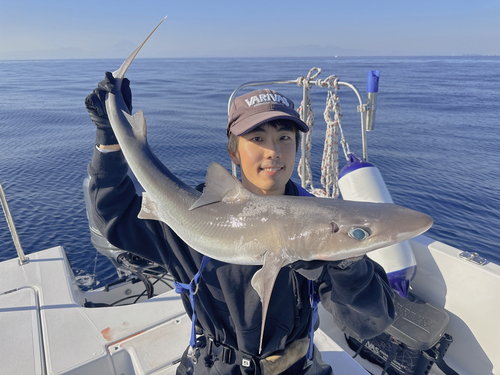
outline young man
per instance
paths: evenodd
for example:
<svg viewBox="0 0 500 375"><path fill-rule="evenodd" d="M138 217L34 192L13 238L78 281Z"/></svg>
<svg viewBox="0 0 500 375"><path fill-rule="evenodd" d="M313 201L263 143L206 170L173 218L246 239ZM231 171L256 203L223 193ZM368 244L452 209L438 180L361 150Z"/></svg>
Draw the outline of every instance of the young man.
<svg viewBox="0 0 500 375"><path fill-rule="evenodd" d="M210 260L204 269L195 300L196 322L198 337L197 349L189 357L187 349L177 370L177 374L306 374L310 375L331 374L331 368L321 361L319 352L314 349L312 364L305 357L312 320L309 286L311 279L326 309L332 312L334 321L345 333L362 338L373 337L386 329L394 318L393 294L385 281L386 275L379 266L365 257L336 262L297 262L290 266L282 268L277 278L267 315L262 352L259 356L262 309L259 297L251 285L251 278L260 267L236 265ZM105 93L114 91L114 78L107 72L106 77L85 101L90 117L97 127L96 138L96 149L88 170L91 177L90 190L94 219L100 231L113 245L154 261L165 267L179 283L189 283L200 269L203 256L187 245L165 224L158 221L137 219L141 204L132 182L127 175L128 168L109 123L104 104ZM250 191L262 195L308 195L290 180L301 133L309 129L300 119L292 101L279 93L268 90L257 90L235 99L230 112L227 129L229 154L233 162L239 166L243 186ZM121 87L127 105L131 108L131 93L128 80ZM185 292L182 297L186 311L191 317L192 311L189 297Z"/></svg>

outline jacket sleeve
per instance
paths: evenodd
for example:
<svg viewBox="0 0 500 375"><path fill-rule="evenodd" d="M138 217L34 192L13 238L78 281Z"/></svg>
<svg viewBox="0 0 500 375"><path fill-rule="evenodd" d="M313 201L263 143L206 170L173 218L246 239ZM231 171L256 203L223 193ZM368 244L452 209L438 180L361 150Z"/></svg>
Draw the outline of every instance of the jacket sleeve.
<svg viewBox="0 0 500 375"><path fill-rule="evenodd" d="M344 333L357 338L364 339L373 337L383 332L393 322L395 313L393 300L394 294L389 285L386 274L382 267L365 256L360 260L342 268L342 262L329 262L325 265L319 281L318 291L323 305L328 311L332 313L334 322Z"/></svg>
<svg viewBox="0 0 500 375"><path fill-rule="evenodd" d="M121 151L102 153L95 149L92 161L87 168L90 178L89 190L93 217L97 228L110 243L119 248L144 257L163 265L168 264L167 259L169 253L166 248L166 243L162 225L158 221L137 219L141 206L141 198L136 193L133 182L128 176L128 166Z"/></svg>

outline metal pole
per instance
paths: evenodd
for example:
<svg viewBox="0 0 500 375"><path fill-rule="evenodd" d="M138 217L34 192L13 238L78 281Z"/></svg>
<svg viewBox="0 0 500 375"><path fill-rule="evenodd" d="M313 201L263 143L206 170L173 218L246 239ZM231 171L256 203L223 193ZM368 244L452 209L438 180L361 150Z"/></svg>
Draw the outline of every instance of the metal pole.
<svg viewBox="0 0 500 375"><path fill-rule="evenodd" d="M364 161L368 161L367 149L367 144L366 129L364 123L364 118L363 114L366 110L366 106L364 105L363 104L362 98L359 92L355 86L351 84L344 82L338 82L339 86L344 86L348 87L352 90L353 90L356 95L358 98L359 104L358 108L358 112L360 112L361 122L362 149L363 153L363 159Z"/></svg>
<svg viewBox="0 0 500 375"><path fill-rule="evenodd" d="M307 147L306 142L307 134L304 134L301 141L301 176L305 177L306 172L305 157ZM306 97L307 99L309 89L306 84L304 84L303 89L303 103L304 105L303 110L301 116L301 120L305 123L306 123L308 115L308 107L306 101ZM301 184L302 188L306 188L305 179L306 178L302 178L301 180Z"/></svg>
<svg viewBox="0 0 500 375"><path fill-rule="evenodd" d="M3 188L0 182L0 199L1 203L6 219L7 223L13 239L14 244L16 248L19 259L19 264L22 265L28 263L29 258L25 256L24 252L21 245L13 220L12 216L9 209L8 205Z"/></svg>

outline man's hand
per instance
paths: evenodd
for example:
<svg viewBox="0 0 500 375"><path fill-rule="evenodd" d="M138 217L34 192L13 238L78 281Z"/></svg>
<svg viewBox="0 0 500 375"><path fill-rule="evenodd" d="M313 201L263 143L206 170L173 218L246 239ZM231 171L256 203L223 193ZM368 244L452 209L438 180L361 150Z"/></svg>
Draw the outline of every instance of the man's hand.
<svg viewBox="0 0 500 375"><path fill-rule="evenodd" d="M93 90L93 92L85 98L85 105L92 121L97 126L96 135L96 144L101 145L111 145L116 146L118 143L110 124L105 105L106 94L112 92L115 88L115 79L110 72L106 72L104 80L99 83L97 88ZM130 81L124 77L121 89L124 100L130 112L132 111L132 96L130 88Z"/></svg>

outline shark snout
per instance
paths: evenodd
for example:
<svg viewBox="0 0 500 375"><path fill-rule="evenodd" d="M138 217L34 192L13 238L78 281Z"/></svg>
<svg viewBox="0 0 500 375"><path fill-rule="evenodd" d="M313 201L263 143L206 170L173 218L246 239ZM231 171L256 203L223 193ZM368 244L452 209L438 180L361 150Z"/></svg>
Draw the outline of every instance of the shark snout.
<svg viewBox="0 0 500 375"><path fill-rule="evenodd" d="M423 233L429 229L433 225L433 221L432 217L424 213L409 209L405 209L409 211L405 216L404 220L400 223L395 225L398 226L399 224L401 234L406 234L407 238L402 239L401 241L414 237Z"/></svg>
<svg viewBox="0 0 500 375"><path fill-rule="evenodd" d="M424 213L411 209L391 204L390 204L384 214L376 224L372 227L372 232L378 236L381 242L386 241L389 243L396 243L408 240L425 232L432 226L433 222L432 217Z"/></svg>

